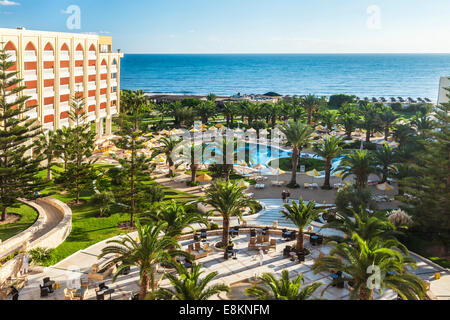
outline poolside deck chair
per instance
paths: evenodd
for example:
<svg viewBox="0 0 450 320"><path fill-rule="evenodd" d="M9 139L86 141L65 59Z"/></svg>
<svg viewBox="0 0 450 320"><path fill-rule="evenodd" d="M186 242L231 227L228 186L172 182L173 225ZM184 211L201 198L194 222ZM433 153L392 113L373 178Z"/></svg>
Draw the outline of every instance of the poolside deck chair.
<svg viewBox="0 0 450 320"><path fill-rule="evenodd" d="M251 237L249 242L248 245L248 250L252 250L257 248L256 245L256 239L255 237Z"/></svg>
<svg viewBox="0 0 450 320"><path fill-rule="evenodd" d="M276 239L272 239L270 240L269 249L276 249L276 245L277 241Z"/></svg>

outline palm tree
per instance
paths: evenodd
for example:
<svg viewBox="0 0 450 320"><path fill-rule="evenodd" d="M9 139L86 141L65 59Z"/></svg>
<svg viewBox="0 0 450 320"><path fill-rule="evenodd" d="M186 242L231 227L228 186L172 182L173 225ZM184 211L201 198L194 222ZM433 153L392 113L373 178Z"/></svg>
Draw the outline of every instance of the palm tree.
<svg viewBox="0 0 450 320"><path fill-rule="evenodd" d="M259 300L308 300L312 295L323 283L317 282L311 284L301 289L301 285L303 281L303 274L298 275L295 280L291 281L289 277L289 270L283 270L281 279L277 280L273 274L269 273L263 273L263 275L259 278L264 282L265 286L256 286L246 289L245 294L249 296L255 297Z"/></svg>
<svg viewBox="0 0 450 320"><path fill-rule="evenodd" d="M316 145L314 149L317 154L325 159L325 179L323 187L325 189L331 189L330 183L330 179L332 164L332 160L342 154L343 150L340 146L341 140L340 138L333 136L327 136L321 144Z"/></svg>
<svg viewBox="0 0 450 320"><path fill-rule="evenodd" d="M207 300L214 295L224 291L229 293L230 289L226 284L207 285L218 275L218 272L212 272L208 274L201 280L200 277L204 271L200 271L202 265L200 264L193 263L189 271L183 264L176 264L176 268L179 276L168 273L166 275L173 287L173 289L161 288L149 297L152 298L158 298L166 300Z"/></svg>
<svg viewBox="0 0 450 320"><path fill-rule="evenodd" d="M350 299L372 300L375 289L379 289L381 295L385 288L393 290L404 299L413 300L425 298L426 292L425 286L421 279L416 276L405 271L406 267L410 266L416 268L415 261L406 255L407 253L399 251L397 247L399 242L395 240L383 240L377 237L370 240L363 240L356 232L352 236L353 244L343 243L333 243L334 247L330 252L329 256L321 257L316 261L312 267L313 273L337 271L342 272L343 276L333 281L325 287L322 293L333 285L347 281L351 283ZM375 288L378 283L380 288Z"/></svg>
<svg viewBox="0 0 450 320"><path fill-rule="evenodd" d="M235 161L235 157L237 146L237 139L232 138L225 136L221 139L217 139L214 143L209 144L207 148L211 149L217 154L222 156L221 162L222 174L225 180L229 180L230 176L232 172Z"/></svg>
<svg viewBox="0 0 450 320"><path fill-rule="evenodd" d="M366 131L366 140L365 138L366 143L370 143L370 138L372 133L379 128L380 124L379 115L379 109L375 106L369 103L367 105L363 106L360 107L360 114L362 115L361 128L365 129Z"/></svg>
<svg viewBox="0 0 450 320"><path fill-rule="evenodd" d="M296 250L300 253L304 252L304 234L303 230L313 221L318 218L319 214L321 210L315 208L316 202L311 201L306 204L301 198L298 203L298 204L294 201L292 205L288 204L284 204L284 210L280 211L280 212L284 217L292 222L298 229L297 239Z"/></svg>
<svg viewBox="0 0 450 320"><path fill-rule="evenodd" d="M254 120L258 120L261 114L262 109L261 108L257 103L253 103L249 102L248 103L244 103L241 105L243 114L247 117L249 127L251 127Z"/></svg>
<svg viewBox="0 0 450 320"><path fill-rule="evenodd" d="M360 121L360 118L357 113L357 107L353 104L344 103L342 106L339 110L338 122L342 125L343 125L346 133L346 139L349 140L351 139L351 136L354 130L358 125Z"/></svg>
<svg viewBox="0 0 450 320"><path fill-rule="evenodd" d="M393 111L391 107L384 107L382 112L379 114L379 118L381 123L381 125L384 129L384 140L387 141L390 133L390 130L393 125L398 118L398 117Z"/></svg>
<svg viewBox="0 0 450 320"><path fill-rule="evenodd" d="M288 124L286 124L280 128L281 131L286 137L288 144L293 147L292 156L292 172L290 185L293 186L297 185L296 181L298 161L302 149L307 147L310 143L312 138L313 129L309 126L299 121L297 122L291 122Z"/></svg>
<svg viewBox="0 0 450 320"><path fill-rule="evenodd" d="M401 147L407 143L411 137L415 135L415 130L410 126L412 125L404 124L399 124L394 126L394 134L393 132L394 139L401 145L398 147Z"/></svg>
<svg viewBox="0 0 450 320"><path fill-rule="evenodd" d="M376 172L371 155L367 150L356 150L346 156L341 162L339 168L343 173L343 179L344 179L351 175L355 175L357 189L363 189L367 184L369 175Z"/></svg>
<svg viewBox="0 0 450 320"><path fill-rule="evenodd" d="M166 160L169 166L169 176L173 176L173 170L174 162L172 158L172 154L174 150L178 147L181 140L179 139L174 138L170 137L163 137L159 139L160 146L155 148L154 147L152 154L152 158L160 154L164 154L165 155L167 160Z"/></svg>
<svg viewBox="0 0 450 320"><path fill-rule="evenodd" d="M104 213L108 212L111 206L114 202L115 201L113 192L102 192L100 193L96 193L92 196L91 201L91 203L95 206L99 208L100 213L100 217L104 217L103 216Z"/></svg>
<svg viewBox="0 0 450 320"><path fill-rule="evenodd" d="M208 224L208 220L194 208L191 207L185 204L182 204L172 199L170 202L156 203L152 210L144 215L145 219L155 222L162 221L166 222L166 226L163 229L164 234L177 240L182 233L184 229L189 228L195 231L195 229L191 224L198 223L206 225Z"/></svg>
<svg viewBox="0 0 450 320"><path fill-rule="evenodd" d="M428 131L429 131L435 128L433 121L425 114L421 112L417 112L413 119L412 118L411 124L415 126L420 135L424 137Z"/></svg>
<svg viewBox="0 0 450 320"><path fill-rule="evenodd" d="M183 149L183 154L177 161L185 162L189 163L191 171L191 183L196 183L197 173L198 169L202 161L204 152L207 147L206 143L196 144L189 140L182 142L178 147Z"/></svg>
<svg viewBox="0 0 450 320"><path fill-rule="evenodd" d="M208 123L208 119L215 116L216 112L216 106L214 102L210 100L206 101L203 101L196 106L195 105L195 110L197 114L198 117L199 115L203 124L204 124Z"/></svg>
<svg viewBox="0 0 450 320"><path fill-rule="evenodd" d="M34 152L37 154L42 154L47 162L46 166L47 172L47 176L45 177L49 180L52 180L52 168L53 160L58 156L59 152L59 148L57 142L57 136L54 131L51 130L46 133L42 132L35 141L35 145Z"/></svg>
<svg viewBox="0 0 450 320"><path fill-rule="evenodd" d="M326 126L328 131L330 132L331 131L333 126L335 125L337 121L337 117L335 113L329 110L319 110L318 115L322 123L322 124Z"/></svg>
<svg viewBox="0 0 450 320"><path fill-rule="evenodd" d="M228 129L230 126L234 121L234 116L236 112L236 107L235 103L231 102L225 102L221 109L223 114L224 114L226 121L226 125Z"/></svg>
<svg viewBox="0 0 450 320"><path fill-rule="evenodd" d="M308 120L307 122L309 126L311 124L312 116L313 112L320 106L320 99L314 95L310 94L308 95L302 99L302 103L301 101L303 107L308 114Z"/></svg>
<svg viewBox="0 0 450 320"><path fill-rule="evenodd" d="M343 238L339 235L331 236L328 238L341 242L353 243L352 238L353 233L357 233L361 238L363 240L367 241L376 237L379 237L386 240L393 239L399 234L396 230L396 227L389 221L384 213L380 211L377 211L372 214L370 214L365 210L361 208L359 213L353 210L351 215L340 214L338 219L327 222L324 228L328 228L338 230L344 233Z"/></svg>
<svg viewBox="0 0 450 320"><path fill-rule="evenodd" d="M396 155L392 148L387 145L382 146L384 147L379 148L375 151L374 156L376 163L382 167L380 168L377 167L377 171L382 175L381 183L383 183L387 180L388 176L393 164L395 163Z"/></svg>
<svg viewBox="0 0 450 320"><path fill-rule="evenodd" d="M171 237L165 235L161 236L163 229L166 228L167 223L162 221L143 226L137 220L136 224L138 237L135 241L129 234L125 235L120 239L115 239L107 241L109 245L103 248L101 254L97 257L100 259L109 255L114 255L114 257L105 265L105 269L121 263L114 275L112 280L114 282L123 269L133 266L137 266L140 271L140 288L139 299L143 300L146 296L150 287L154 292L155 288L155 271L157 263L171 263L173 255L178 255L190 257L186 252L178 250L172 250L168 251L169 248L180 247L176 240Z"/></svg>
<svg viewBox="0 0 450 320"><path fill-rule="evenodd" d="M230 218L233 216L238 216L242 219L242 209L250 205L254 202L244 194L245 187L241 187L236 182L219 180L212 183L212 186L206 192L206 198L205 203L213 207L213 210L210 211L211 213L216 211L223 217L223 232L221 244L223 246L228 245Z"/></svg>

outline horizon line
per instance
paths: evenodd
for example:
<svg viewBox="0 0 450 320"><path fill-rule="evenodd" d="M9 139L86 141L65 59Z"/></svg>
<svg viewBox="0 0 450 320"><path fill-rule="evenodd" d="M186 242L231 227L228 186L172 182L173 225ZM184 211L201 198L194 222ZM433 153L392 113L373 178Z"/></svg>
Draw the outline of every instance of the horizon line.
<svg viewBox="0 0 450 320"><path fill-rule="evenodd" d="M204 52L132 52L120 51L125 54L148 55L156 55L160 54L169 55L179 55L186 54L195 55L375 55L390 54L394 55L407 54L423 54L434 55L443 54L448 55L450 52L334 52L336 53L328 52L313 52L309 53L293 52L210 52L212 53Z"/></svg>

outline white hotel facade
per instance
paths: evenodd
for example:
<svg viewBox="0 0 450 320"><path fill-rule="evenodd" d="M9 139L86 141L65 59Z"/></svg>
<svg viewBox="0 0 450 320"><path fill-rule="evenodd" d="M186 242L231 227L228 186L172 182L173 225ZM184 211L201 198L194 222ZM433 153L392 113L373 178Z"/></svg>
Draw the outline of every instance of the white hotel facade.
<svg viewBox="0 0 450 320"><path fill-rule="evenodd" d="M31 97L27 102L27 106L39 106L26 112L27 116L37 119L45 129L54 130L71 125L68 118L70 107L71 98L77 95L82 97L85 103L84 108L88 116L88 121L96 123L97 138L112 134L112 117L120 111L120 60L124 53L112 53L112 38L95 35L49 32L18 29L8 29L0 28L0 46L4 46L10 56L9 60L17 63L11 69L19 72L18 77L24 80L22 84L28 88L22 94Z"/></svg>

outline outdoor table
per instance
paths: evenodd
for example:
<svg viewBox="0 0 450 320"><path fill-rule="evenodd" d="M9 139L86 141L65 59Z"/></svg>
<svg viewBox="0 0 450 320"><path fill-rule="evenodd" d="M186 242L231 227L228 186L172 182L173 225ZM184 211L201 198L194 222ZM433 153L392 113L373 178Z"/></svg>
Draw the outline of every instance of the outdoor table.
<svg viewBox="0 0 450 320"><path fill-rule="evenodd" d="M237 254L239 251L239 249L235 249L231 250L233 254L233 259L237 259Z"/></svg>

